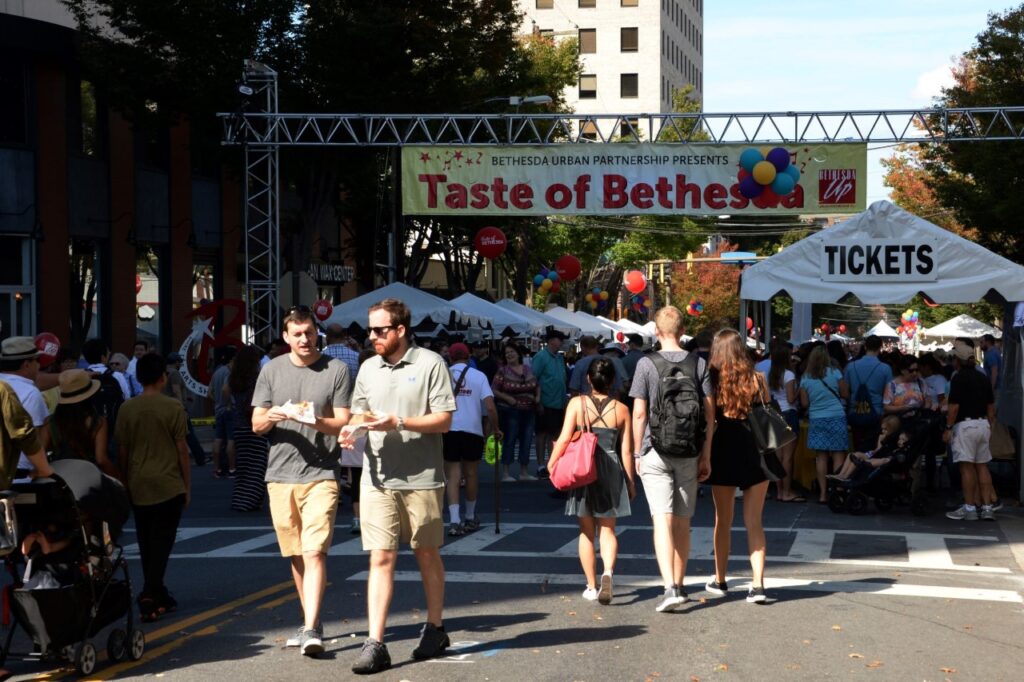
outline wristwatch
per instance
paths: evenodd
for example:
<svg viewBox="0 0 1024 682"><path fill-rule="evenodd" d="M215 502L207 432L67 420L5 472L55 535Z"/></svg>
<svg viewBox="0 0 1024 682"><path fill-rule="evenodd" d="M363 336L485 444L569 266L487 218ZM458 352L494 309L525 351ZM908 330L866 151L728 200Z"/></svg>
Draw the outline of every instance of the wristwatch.
<svg viewBox="0 0 1024 682"><path fill-rule="evenodd" d="M405 427L404 418L400 417L397 419L396 426L396 431L403 431Z"/></svg>

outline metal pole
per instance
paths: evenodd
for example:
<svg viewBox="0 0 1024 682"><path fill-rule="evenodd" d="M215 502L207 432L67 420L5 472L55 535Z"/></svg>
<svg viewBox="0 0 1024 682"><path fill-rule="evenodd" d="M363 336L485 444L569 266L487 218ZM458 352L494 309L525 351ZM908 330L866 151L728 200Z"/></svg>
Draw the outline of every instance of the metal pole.
<svg viewBox="0 0 1024 682"><path fill-rule="evenodd" d="M401 208L401 191L399 166L400 162L400 149L397 145L390 148L392 180L392 221L391 230L388 236L388 284L398 281L398 250L400 246L402 232L400 228L402 219Z"/></svg>

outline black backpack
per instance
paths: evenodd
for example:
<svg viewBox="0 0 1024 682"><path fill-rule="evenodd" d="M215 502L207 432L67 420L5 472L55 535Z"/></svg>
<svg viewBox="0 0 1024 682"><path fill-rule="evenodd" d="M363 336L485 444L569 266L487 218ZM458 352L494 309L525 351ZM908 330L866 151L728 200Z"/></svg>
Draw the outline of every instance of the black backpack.
<svg viewBox="0 0 1024 682"><path fill-rule="evenodd" d="M124 395L121 385L113 374L113 370L108 368L105 372L98 377L100 387L93 397L93 403L98 413L107 420L108 433L112 436L114 427L119 409L124 401Z"/></svg>
<svg viewBox="0 0 1024 682"><path fill-rule="evenodd" d="M858 428L869 428L878 425L882 416L875 410L868 386L868 381L874 371L878 369L878 364L871 371L866 379L861 381L847 409L847 420L850 426Z"/></svg>
<svg viewBox="0 0 1024 682"><path fill-rule="evenodd" d="M649 420L652 446L661 455L669 457L682 457L691 458L699 455L704 441L706 427L702 392L697 377L698 354L692 352L681 362L671 362L658 353L652 353L650 357L658 372L659 381L657 393L649 411Z"/></svg>

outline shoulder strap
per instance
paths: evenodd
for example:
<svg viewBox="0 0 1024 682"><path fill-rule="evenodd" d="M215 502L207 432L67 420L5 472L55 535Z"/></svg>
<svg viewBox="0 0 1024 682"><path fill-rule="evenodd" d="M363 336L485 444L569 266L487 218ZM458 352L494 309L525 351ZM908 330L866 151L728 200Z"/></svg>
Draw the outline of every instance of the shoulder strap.
<svg viewBox="0 0 1024 682"><path fill-rule="evenodd" d="M581 410L582 424L577 423L577 426L581 428L581 430L589 432L591 431L591 420L590 420L586 402L588 396L580 395L580 406Z"/></svg>
<svg viewBox="0 0 1024 682"><path fill-rule="evenodd" d="M457 381L453 389L454 396L457 400L460 390L464 384L469 368L468 363L464 368Z"/></svg>
<svg viewBox="0 0 1024 682"><path fill-rule="evenodd" d="M833 389L824 381L824 377L816 379L821 382L825 388L837 398L841 403L841 398L837 392Z"/></svg>
<svg viewBox="0 0 1024 682"><path fill-rule="evenodd" d="M607 406L612 403L613 399L610 395L599 403L592 395L589 397L592 404L593 404L599 420L607 427L612 428L606 421L605 416Z"/></svg>

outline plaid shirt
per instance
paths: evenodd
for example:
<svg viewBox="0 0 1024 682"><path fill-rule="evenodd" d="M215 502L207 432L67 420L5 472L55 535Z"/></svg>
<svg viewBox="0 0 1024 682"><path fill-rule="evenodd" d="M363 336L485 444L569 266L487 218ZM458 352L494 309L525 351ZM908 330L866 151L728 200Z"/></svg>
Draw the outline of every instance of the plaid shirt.
<svg viewBox="0 0 1024 682"><path fill-rule="evenodd" d="M359 354L343 344L332 344L325 347L322 352L331 357L342 361L348 366L350 382L354 385L355 379L359 370Z"/></svg>

